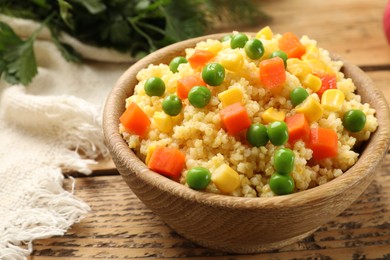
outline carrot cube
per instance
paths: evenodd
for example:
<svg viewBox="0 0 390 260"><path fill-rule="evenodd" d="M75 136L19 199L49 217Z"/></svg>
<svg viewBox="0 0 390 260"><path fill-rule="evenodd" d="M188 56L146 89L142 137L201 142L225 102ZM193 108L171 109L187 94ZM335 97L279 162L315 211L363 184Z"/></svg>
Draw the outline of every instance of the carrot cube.
<svg viewBox="0 0 390 260"><path fill-rule="evenodd" d="M120 121L127 131L131 133L136 134L140 136L144 136L146 133L151 122L149 118L141 108L134 102L132 102L121 116Z"/></svg>
<svg viewBox="0 0 390 260"><path fill-rule="evenodd" d="M148 167L152 170L160 174L164 175L173 179L174 180L178 180L185 166L185 156L179 149L173 148L157 146L152 153L148 162Z"/></svg>
<svg viewBox="0 0 390 260"><path fill-rule="evenodd" d="M325 128L318 127L320 128L315 128L311 129L310 137L309 140L308 147L313 150L313 158L318 161L327 158L331 158L337 156L338 150L338 138L337 134L334 130Z"/></svg>
<svg viewBox="0 0 390 260"><path fill-rule="evenodd" d="M297 114L287 117L286 117L285 121L287 125L288 129L289 136L288 143L293 144L300 139L306 143L308 141L310 134L310 127L308 121L303 113L295 113Z"/></svg>
<svg viewBox="0 0 390 260"><path fill-rule="evenodd" d="M301 59L302 55L304 55L306 51L306 50L305 46L301 43L298 37L294 34L290 32L285 32L279 40L278 45L279 49L283 51L287 54L288 58L296 58Z"/></svg>
<svg viewBox="0 0 390 260"><path fill-rule="evenodd" d="M237 134L242 131L246 129L251 125L251 121L246 110L244 106L243 106L239 103L235 103L233 104L228 106L224 108L220 111L220 115L224 126L225 127L228 134L233 135Z"/></svg>
<svg viewBox="0 0 390 260"><path fill-rule="evenodd" d="M182 78L177 81L177 96L181 99L186 99L188 96L189 91L195 86L206 86L200 75L196 74L194 75L190 75Z"/></svg>
<svg viewBox="0 0 390 260"><path fill-rule="evenodd" d="M273 58L264 60L260 62L259 67L260 79L263 86L269 90L275 95L279 94L282 89L283 85L286 80L286 74L285 70L284 61L279 57L275 57Z"/></svg>

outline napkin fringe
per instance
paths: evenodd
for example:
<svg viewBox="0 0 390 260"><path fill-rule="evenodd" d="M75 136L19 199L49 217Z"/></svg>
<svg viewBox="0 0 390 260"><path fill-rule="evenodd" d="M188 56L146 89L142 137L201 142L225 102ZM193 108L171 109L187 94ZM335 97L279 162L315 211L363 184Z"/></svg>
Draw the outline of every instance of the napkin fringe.
<svg viewBox="0 0 390 260"><path fill-rule="evenodd" d="M7 217L9 221L0 239L0 259L25 259L33 250L32 241L36 239L43 239L55 236L63 235L66 231L73 223L78 222L90 211L90 207L82 201L76 198L73 194L73 182L72 187L72 192L65 191L62 187L63 177L59 169L53 169L50 173L50 178L44 179L38 183L39 189L33 189L25 195L29 198L26 202L29 208L10 213Z"/></svg>
<svg viewBox="0 0 390 260"><path fill-rule="evenodd" d="M103 139L101 116L98 109L92 104L82 99L71 96L64 95L58 96L36 96L26 93L26 88L19 86L13 86L6 89L3 94L1 106L4 113L3 117L9 123L21 128L26 129L31 133L33 131L40 135L44 134L57 137L61 142L61 146L66 147L71 152L66 155L64 154L54 163L66 171L78 171L85 174L90 174L91 170L87 166L90 164L96 164L95 158L106 158L110 155Z"/></svg>

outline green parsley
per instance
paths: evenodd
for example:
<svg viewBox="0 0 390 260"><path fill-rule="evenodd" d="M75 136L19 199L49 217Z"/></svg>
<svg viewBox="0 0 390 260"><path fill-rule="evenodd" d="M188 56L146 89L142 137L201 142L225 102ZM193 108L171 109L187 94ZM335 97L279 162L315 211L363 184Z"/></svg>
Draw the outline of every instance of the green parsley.
<svg viewBox="0 0 390 260"><path fill-rule="evenodd" d="M18 1L0 0L0 13L11 16L34 20L40 22L50 30L53 41L66 60L76 62L81 62L81 56L70 46L60 41L60 32L65 32L84 43L100 47L108 47L126 53L136 58L140 58L151 52L175 42L213 32L217 27L222 28L232 24L249 26L269 18L250 0L131 0L40 0ZM37 32L35 32L26 40L21 39L4 23L0 23L0 76L11 83L20 83L27 86L37 73L37 67L33 47Z"/></svg>

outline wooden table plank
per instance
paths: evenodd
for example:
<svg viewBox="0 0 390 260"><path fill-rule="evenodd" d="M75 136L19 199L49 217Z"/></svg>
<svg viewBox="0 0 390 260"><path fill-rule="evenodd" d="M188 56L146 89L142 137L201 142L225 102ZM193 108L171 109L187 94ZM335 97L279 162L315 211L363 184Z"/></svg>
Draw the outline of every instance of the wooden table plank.
<svg viewBox="0 0 390 260"><path fill-rule="evenodd" d="M99 176L76 179L76 195L88 203L92 209L88 216L79 223L74 225L64 236L35 241L33 255L29 259L57 259L61 257L69 259L116 258L120 259L131 258L147 258L151 259L200 257L199 259L247 259L254 259L260 257L266 259L299 258L329 258L340 259L383 258L390 257L390 152L386 157L381 171L377 173L376 178L363 195L345 211L304 240L281 249L266 253L253 255L230 255L217 251L204 248L195 244L180 236L168 227L141 202L136 197L127 186L120 176ZM69 189L72 181L67 179L64 186Z"/></svg>
<svg viewBox="0 0 390 260"><path fill-rule="evenodd" d="M85 219L71 228L64 236L34 241L34 251L30 259L34 260L45 259L93 259L100 258L131 259L136 258L163 259L260 259L390 259L390 154L388 154L374 181L363 195L345 211L302 241L274 251L261 254L247 255L231 255L201 247L181 237L168 227L137 199L118 174L111 160L103 161L91 167L95 173L90 177L76 179L76 196L87 202L92 209ZM291 31L299 35L307 35L317 40L319 46L339 54L344 58L363 68L385 95L390 104L390 48L385 39L382 27L382 17L387 0L368 1L364 0L292 1L258 1L263 10L271 16L272 20L268 22L274 32L280 33ZM72 181L67 179L64 186L69 190ZM256 31L266 24L261 24L249 30Z"/></svg>
<svg viewBox="0 0 390 260"><path fill-rule="evenodd" d="M282 33L290 30L298 35L308 35L309 37L317 40L319 46L336 53L353 63L362 66L390 66L390 48L385 39L382 22L384 10L387 0L377 0L373 1L359 0L329 0L325 1L258 1L263 10L271 16L272 20L268 23L274 32Z"/></svg>

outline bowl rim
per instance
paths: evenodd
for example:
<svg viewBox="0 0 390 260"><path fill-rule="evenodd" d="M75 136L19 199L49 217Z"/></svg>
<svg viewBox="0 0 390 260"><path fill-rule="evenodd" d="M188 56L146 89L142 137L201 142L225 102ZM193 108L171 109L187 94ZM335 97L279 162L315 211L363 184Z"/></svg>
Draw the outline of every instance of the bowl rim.
<svg viewBox="0 0 390 260"><path fill-rule="evenodd" d="M343 67L362 77L362 81L366 83L370 90L374 104L370 103L370 107L375 107L378 120L378 127L371 137L356 163L340 176L322 185L288 195L269 197L237 197L221 194L217 194L194 190L150 170L146 166L129 147L118 130L119 116L125 109L125 100L132 92L128 88L129 77L136 77L137 72L151 64L158 65L155 60L160 60L166 53L179 48L184 53L185 48L194 47L197 42L209 39L219 39L228 33L217 33L194 38L173 44L153 52L132 65L123 73L111 90L106 100L103 113L103 130L107 145L114 159L132 171L133 177L140 178L145 182L157 189L180 197L185 200L198 202L216 207L243 209L259 209L277 207L295 207L309 203L323 203L330 198L338 196L347 190L359 184L361 180L373 174L386 154L390 143L390 112L383 93L375 86L372 81L361 69L336 55L332 53L332 60L340 60L344 63ZM125 180L131 176L120 173ZM130 164L129 158L135 159L131 162L139 165ZM118 98L124 101L120 104L117 100ZM253 32L244 32L253 36ZM362 88L362 86L357 86L357 91ZM377 148L376 144L381 144Z"/></svg>

